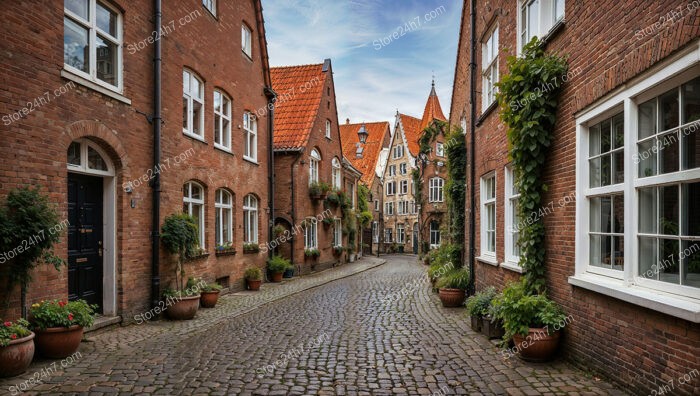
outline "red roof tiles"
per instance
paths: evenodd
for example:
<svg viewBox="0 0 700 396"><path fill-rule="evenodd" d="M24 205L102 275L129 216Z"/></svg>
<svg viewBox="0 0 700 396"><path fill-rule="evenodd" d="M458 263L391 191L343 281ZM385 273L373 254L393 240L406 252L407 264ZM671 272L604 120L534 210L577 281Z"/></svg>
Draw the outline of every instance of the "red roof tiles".
<svg viewBox="0 0 700 396"><path fill-rule="evenodd" d="M425 108L421 122L420 127L420 131L427 127L432 121L436 119L444 121L447 121L447 119L443 113L441 107L440 103L433 83L432 89L427 102Z"/></svg>
<svg viewBox="0 0 700 396"><path fill-rule="evenodd" d="M400 120L409 150L412 156L417 156L420 147L418 142L420 135L422 131L420 119L403 114L399 114Z"/></svg>
<svg viewBox="0 0 700 396"><path fill-rule="evenodd" d="M356 153L357 146L356 145L359 141L359 137L357 133L362 124L345 124L340 126L341 141L343 145L343 154L352 164L356 168L363 173L361 181L367 186L371 186L375 173L375 169L382 147L386 135L390 133L390 126L389 122L375 122L373 123L365 123L366 130L368 131L368 136L365 144L362 158L357 158Z"/></svg>

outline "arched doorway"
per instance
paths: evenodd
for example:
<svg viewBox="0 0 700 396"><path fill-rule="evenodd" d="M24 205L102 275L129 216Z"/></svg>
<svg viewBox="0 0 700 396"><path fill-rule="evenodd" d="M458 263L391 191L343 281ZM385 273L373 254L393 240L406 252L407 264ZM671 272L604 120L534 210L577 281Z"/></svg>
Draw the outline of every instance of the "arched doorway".
<svg viewBox="0 0 700 396"><path fill-rule="evenodd" d="M115 231L116 205L115 169L107 154L94 142L87 139L78 139L71 143L67 152L68 184L67 188L68 216L68 288L70 300L82 299L99 306L98 313L110 316L116 315Z"/></svg>

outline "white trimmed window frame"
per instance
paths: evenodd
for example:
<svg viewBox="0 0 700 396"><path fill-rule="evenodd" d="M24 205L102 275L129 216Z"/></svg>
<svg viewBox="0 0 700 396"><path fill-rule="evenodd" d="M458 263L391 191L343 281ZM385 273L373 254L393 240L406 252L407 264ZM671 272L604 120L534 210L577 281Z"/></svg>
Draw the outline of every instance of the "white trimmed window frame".
<svg viewBox="0 0 700 396"><path fill-rule="evenodd" d="M394 214L394 203L392 202L386 202L385 205L385 215L389 216L393 216Z"/></svg>
<svg viewBox="0 0 700 396"><path fill-rule="evenodd" d="M401 163L399 166L401 176L402 175L406 175L407 173L407 167L408 169L407 163Z"/></svg>
<svg viewBox="0 0 700 396"><path fill-rule="evenodd" d="M402 158L404 154L404 147L402 142L401 144L397 144L394 148L393 153L393 159L395 159Z"/></svg>
<svg viewBox="0 0 700 396"><path fill-rule="evenodd" d="M439 247L441 242L441 234L439 226L439 223L434 220L429 223L430 243L430 247L431 249L435 249Z"/></svg>
<svg viewBox="0 0 700 396"><path fill-rule="evenodd" d="M330 120L326 120L325 129L325 136L327 139L331 139L331 136L332 124Z"/></svg>
<svg viewBox="0 0 700 396"><path fill-rule="evenodd" d="M504 198L505 217L504 215L504 229L505 259L502 266L511 268L517 271L521 272L523 268L519 265L520 259L520 254L519 249L516 245L520 231L519 228L521 225L518 216L518 203L520 194L515 185L515 176L513 172L512 167L509 165L504 168L505 191Z"/></svg>
<svg viewBox="0 0 700 396"><path fill-rule="evenodd" d="M444 157L444 144L441 142L436 142L436 156L440 157Z"/></svg>
<svg viewBox="0 0 700 396"><path fill-rule="evenodd" d="M319 164L322 159L320 153L314 148L311 152L309 159L309 186L313 183L319 183Z"/></svg>
<svg viewBox="0 0 700 396"><path fill-rule="evenodd" d="M216 0L202 0L203 5L212 15L216 17L217 16L216 7Z"/></svg>
<svg viewBox="0 0 700 396"><path fill-rule="evenodd" d="M258 243L258 198L251 194L249 194L244 197L243 209L244 221L244 237L243 239L244 243Z"/></svg>
<svg viewBox="0 0 700 396"><path fill-rule="evenodd" d="M335 190L339 190L342 188L341 171L341 167L340 162L336 156L332 160L332 186Z"/></svg>
<svg viewBox="0 0 700 396"><path fill-rule="evenodd" d="M486 39L482 44L482 112L496 101L496 94L497 90L496 85L499 80L499 28L496 24L491 30ZM442 157L443 155L437 154Z"/></svg>
<svg viewBox="0 0 700 396"><path fill-rule="evenodd" d="M529 42L532 37L536 36L541 39L548 35L554 27L558 25L565 17L565 0L518 0L519 4L517 18L517 52L519 56L522 52L522 48Z"/></svg>
<svg viewBox="0 0 700 396"><path fill-rule="evenodd" d="M87 0L88 6L88 20L64 7L64 18L69 19L73 23L88 30L88 44L89 52L87 61L89 62L89 72L83 71L64 62L64 69L69 72L84 78L100 86L119 93L124 93L123 80L123 16L120 11L107 2L103 2L98 0ZM97 77L97 35L99 34L107 41L117 46L117 60L118 64L114 66L117 80L117 85L113 85ZM106 9L116 14L116 37L104 31L97 26L97 2Z"/></svg>
<svg viewBox="0 0 700 396"><path fill-rule="evenodd" d="M215 90L214 93L214 147L231 153L231 99L223 92L219 90ZM219 136L216 136L216 128L219 127ZM217 110L217 102L219 107Z"/></svg>
<svg viewBox="0 0 700 396"><path fill-rule="evenodd" d="M243 22L241 29L242 47L242 51L248 58L252 59L252 30Z"/></svg>
<svg viewBox="0 0 700 396"><path fill-rule="evenodd" d="M244 112L243 119L244 145L244 152L243 159L257 164L258 157L257 138L258 140L257 127L257 118L250 112Z"/></svg>
<svg viewBox="0 0 700 396"><path fill-rule="evenodd" d="M397 243L402 244L406 243L405 242L405 227L403 223L399 223L401 224L397 224L397 232L396 239Z"/></svg>
<svg viewBox="0 0 700 396"><path fill-rule="evenodd" d="M396 174L396 165L389 165L388 174L388 176L395 176Z"/></svg>
<svg viewBox="0 0 700 396"><path fill-rule="evenodd" d="M396 181L390 181L392 182L387 182L386 187L386 195L388 196L392 196L396 194Z"/></svg>
<svg viewBox="0 0 700 396"><path fill-rule="evenodd" d="M310 217L306 219L306 224L304 228L304 233L305 249L318 249L318 220L314 217Z"/></svg>
<svg viewBox="0 0 700 396"><path fill-rule="evenodd" d="M380 210L380 206L379 201L380 200L376 199L374 201L374 209L375 211L379 211Z"/></svg>
<svg viewBox="0 0 700 396"><path fill-rule="evenodd" d="M378 223L379 222L376 221L372 222L372 229L373 243L379 243L379 230Z"/></svg>
<svg viewBox="0 0 700 396"><path fill-rule="evenodd" d="M497 186L496 172L490 172L482 177L480 183L480 244L481 248L480 253L480 257L494 263L496 262L497 240ZM489 216L493 216L493 229L489 225ZM492 249L489 245L489 235L492 235L493 241ZM493 184L489 186L491 179Z"/></svg>
<svg viewBox="0 0 700 396"><path fill-rule="evenodd" d="M575 254L576 260L575 275L569 278L568 283L700 324L700 288L668 283L649 278L640 273L640 234L640 188L700 182L700 168L696 168L640 178L637 165L630 161L624 170L624 183L590 189L589 146L589 129L601 121L622 111L624 116L624 158L634 159L637 154L639 105L648 101L700 76L700 50L697 40L695 43L640 77L627 84L624 90L617 91L597 104L577 115L576 122L577 143L576 150L576 241ZM588 197L613 194L621 193L624 198L624 262L622 271L590 265L590 240L589 236L591 205Z"/></svg>
<svg viewBox="0 0 700 396"><path fill-rule="evenodd" d="M206 234L205 229L205 190L203 186L193 181L185 183L183 190L183 211L198 220L198 240L200 248L205 249L205 238ZM199 189L201 198L194 198L193 193L195 189Z"/></svg>
<svg viewBox="0 0 700 396"><path fill-rule="evenodd" d="M399 195L404 195L408 194L408 180L401 180L400 182Z"/></svg>
<svg viewBox="0 0 700 396"><path fill-rule="evenodd" d="M342 237L343 239L342 230L342 222L340 218L335 218L334 221L334 247L337 247L342 246Z"/></svg>
<svg viewBox="0 0 700 396"><path fill-rule="evenodd" d="M215 204L216 216L215 222L216 242L217 245L222 245L233 242L233 195L228 191L224 189L218 189L216 192ZM224 226L223 218L228 223ZM224 237L228 235L228 239Z"/></svg>
<svg viewBox="0 0 700 396"><path fill-rule="evenodd" d="M185 69L183 72L183 99L185 107L182 111L187 114L183 114L183 120L186 120L186 125L183 125L183 133L188 136L199 140L204 141L204 111L205 107L204 96L204 82L192 71ZM199 116L195 120L195 115L194 106L196 102L200 107ZM194 86L194 81L198 82L198 90ZM195 126L198 127L199 133L195 132Z"/></svg>
<svg viewBox="0 0 700 396"><path fill-rule="evenodd" d="M393 241L393 232L392 228L386 228L385 231L385 238L384 242L387 243L392 243Z"/></svg>
<svg viewBox="0 0 700 396"><path fill-rule="evenodd" d="M444 196L443 192L444 186L444 179L437 177L429 179L429 203L438 203L444 201Z"/></svg>

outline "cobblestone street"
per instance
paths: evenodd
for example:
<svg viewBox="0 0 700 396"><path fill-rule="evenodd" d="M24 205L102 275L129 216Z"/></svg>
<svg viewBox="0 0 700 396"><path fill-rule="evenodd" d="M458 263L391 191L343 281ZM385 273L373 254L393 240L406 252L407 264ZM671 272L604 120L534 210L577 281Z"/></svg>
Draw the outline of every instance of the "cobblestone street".
<svg viewBox="0 0 700 396"><path fill-rule="evenodd" d="M88 334L80 349L81 357L63 369L58 363L56 371L40 384L27 389L30 394L122 394L148 393L158 394L333 395L407 394L414 395L472 394L477 395L523 394L592 395L624 394L607 383L593 378L561 361L548 364L527 364L517 359L503 360L499 350L482 336L470 331L465 309L445 309L423 280L425 269L413 256L386 256L387 263L371 258L278 285L267 285L257 294L246 292L225 296L214 310L200 310L195 320L181 323L165 321L108 329ZM43 360L32 365L25 375L0 382L2 392L30 378L52 362ZM391 298L403 289L409 297L402 299Z"/></svg>

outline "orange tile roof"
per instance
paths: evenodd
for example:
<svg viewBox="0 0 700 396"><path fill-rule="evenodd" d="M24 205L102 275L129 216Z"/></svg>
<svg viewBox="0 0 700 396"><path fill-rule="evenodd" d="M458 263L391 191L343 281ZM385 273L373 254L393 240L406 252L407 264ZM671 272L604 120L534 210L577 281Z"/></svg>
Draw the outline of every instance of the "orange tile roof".
<svg viewBox="0 0 700 396"><path fill-rule="evenodd" d="M291 150L303 148L307 145L312 128L319 109L326 77L329 73L323 71L323 64L270 68L272 85L278 96L275 108L273 145L275 150Z"/></svg>
<svg viewBox="0 0 700 396"><path fill-rule="evenodd" d="M421 125L421 121L420 119L403 114L399 113L400 121L403 127L403 131L408 145L408 148L412 156L417 156L419 149L419 145L418 141L422 130Z"/></svg>
<svg viewBox="0 0 700 396"><path fill-rule="evenodd" d="M421 122L420 127L420 132L431 123L435 119L447 121L447 119L442 111L438 96L437 95L435 89L434 83L433 81L432 89L427 102L425 108Z"/></svg>
<svg viewBox="0 0 700 396"><path fill-rule="evenodd" d="M358 132L362 124L345 124L340 126L341 141L343 145L343 154L352 164L356 168L363 173L361 180L366 186L371 186L375 175L375 169L382 147L386 134L390 133L390 126L389 122L375 122L371 123L364 123L369 135L365 144L362 158L357 158L356 153L356 145L359 141Z"/></svg>

